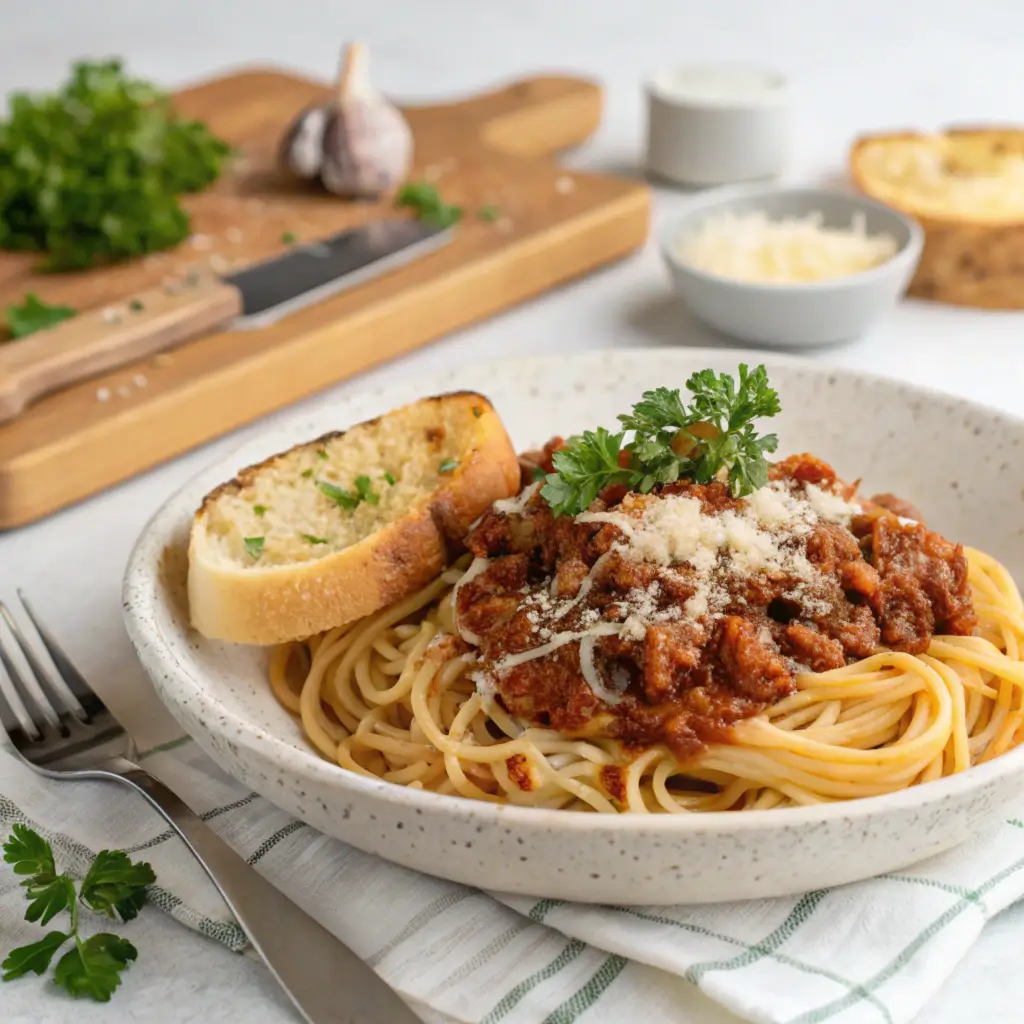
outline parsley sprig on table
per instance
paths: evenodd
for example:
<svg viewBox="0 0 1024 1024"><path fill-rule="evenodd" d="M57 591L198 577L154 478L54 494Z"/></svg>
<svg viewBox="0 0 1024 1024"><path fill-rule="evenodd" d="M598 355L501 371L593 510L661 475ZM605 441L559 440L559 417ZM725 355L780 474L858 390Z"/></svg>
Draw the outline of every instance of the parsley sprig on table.
<svg viewBox="0 0 1024 1024"><path fill-rule="evenodd" d="M568 439L567 446L552 455L555 472L547 475L541 493L556 515L575 515L585 510L605 487L618 483L646 494L656 485L670 483L684 477L707 484L725 469L730 493L737 498L766 485L768 478L765 454L777 450L776 434L758 435L753 420L774 416L781 410L778 395L770 386L763 364L750 371L746 364L739 365L738 381L731 375L707 369L695 373L685 382L691 401L685 404L679 390L661 387L645 393L629 414L618 416L623 430L615 434L602 427Z"/></svg>
<svg viewBox="0 0 1024 1024"><path fill-rule="evenodd" d="M16 94L11 98L9 120L0 123L0 249L48 253L41 270L76 270L170 247L189 235L190 219L177 200L181 194L199 191L217 178L231 149L202 123L182 119L173 112L169 97L145 81L128 77L117 60L74 63L69 80L56 92L43 95Z"/></svg>
<svg viewBox="0 0 1024 1024"><path fill-rule="evenodd" d="M132 861L124 852L105 850L98 853L79 887L69 875L57 873L53 852L49 843L26 825L16 824L3 847L4 860L13 866L14 874L26 876L22 882L29 904L24 918L44 926L65 909L70 915L70 931L52 930L37 942L12 950L0 966L3 981L10 981L32 972L42 976L57 952L70 938L75 944L59 959L54 972L54 982L74 996L88 996L106 1003L121 982L120 973L139 955L133 944L112 933L98 933L84 939L79 932L79 904L98 914L126 922L135 919L146 899L146 887L156 880L149 863Z"/></svg>

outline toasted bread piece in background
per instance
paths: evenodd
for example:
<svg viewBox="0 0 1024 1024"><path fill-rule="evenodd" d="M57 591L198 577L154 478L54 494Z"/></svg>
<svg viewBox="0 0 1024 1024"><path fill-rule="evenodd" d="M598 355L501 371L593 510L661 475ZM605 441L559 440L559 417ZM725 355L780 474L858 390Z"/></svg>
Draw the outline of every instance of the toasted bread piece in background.
<svg viewBox="0 0 1024 1024"><path fill-rule="evenodd" d="M443 569L472 524L494 501L515 494L521 486L517 456L498 414L484 396L462 392L423 399L372 420L293 448L246 470L205 497L192 525L189 550L188 594L192 626L207 638L262 645L300 639L371 614L418 590Z"/></svg>
<svg viewBox="0 0 1024 1024"><path fill-rule="evenodd" d="M1024 128L963 128L933 134L905 133L866 136L855 142L850 155L850 173L859 190L917 219L925 230L925 247L909 292L913 296L959 305L1008 309L1024 308Z"/></svg>

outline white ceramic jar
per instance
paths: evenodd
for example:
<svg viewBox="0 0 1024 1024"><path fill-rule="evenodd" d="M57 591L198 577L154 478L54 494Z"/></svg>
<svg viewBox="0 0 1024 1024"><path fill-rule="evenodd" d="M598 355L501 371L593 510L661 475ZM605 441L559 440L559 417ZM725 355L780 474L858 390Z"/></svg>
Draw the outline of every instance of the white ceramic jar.
<svg viewBox="0 0 1024 1024"><path fill-rule="evenodd" d="M652 175L684 185L709 186L773 178L783 172L790 152L791 136L789 87L785 79L774 71L743 65L687 66L657 74L647 83L648 125L646 168Z"/></svg>

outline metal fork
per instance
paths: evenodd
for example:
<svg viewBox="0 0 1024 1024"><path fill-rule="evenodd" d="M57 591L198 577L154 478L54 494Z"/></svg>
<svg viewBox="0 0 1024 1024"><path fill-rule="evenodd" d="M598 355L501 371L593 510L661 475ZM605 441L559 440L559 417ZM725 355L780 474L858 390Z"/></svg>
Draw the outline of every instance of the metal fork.
<svg viewBox="0 0 1024 1024"><path fill-rule="evenodd" d="M306 1021L318 1024L418 1024L419 1018L365 963L266 880L223 841L172 791L132 761L137 755L134 743L84 679L19 590L20 603L57 669L57 676L50 672L5 605L0 601L0 620L5 621L31 672L20 672L0 631L0 675L0 718L6 705L13 722L7 730L0 728L0 742L41 775L58 780L106 779L121 783L140 793L177 833L213 882L252 944Z"/></svg>

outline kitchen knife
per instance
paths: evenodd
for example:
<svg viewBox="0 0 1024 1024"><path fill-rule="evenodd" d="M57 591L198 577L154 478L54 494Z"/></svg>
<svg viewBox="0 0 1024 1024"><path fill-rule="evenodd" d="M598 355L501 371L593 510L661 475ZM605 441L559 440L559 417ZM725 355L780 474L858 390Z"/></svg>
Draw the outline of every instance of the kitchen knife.
<svg viewBox="0 0 1024 1024"><path fill-rule="evenodd" d="M20 340L0 344L0 423L17 416L32 400L83 379L148 356L215 329L263 327L289 313L368 280L442 246L453 237L451 231L419 221L394 218L375 221L328 238L294 247L287 253L227 276L194 270L180 279L138 294L104 310L91 310Z"/></svg>

